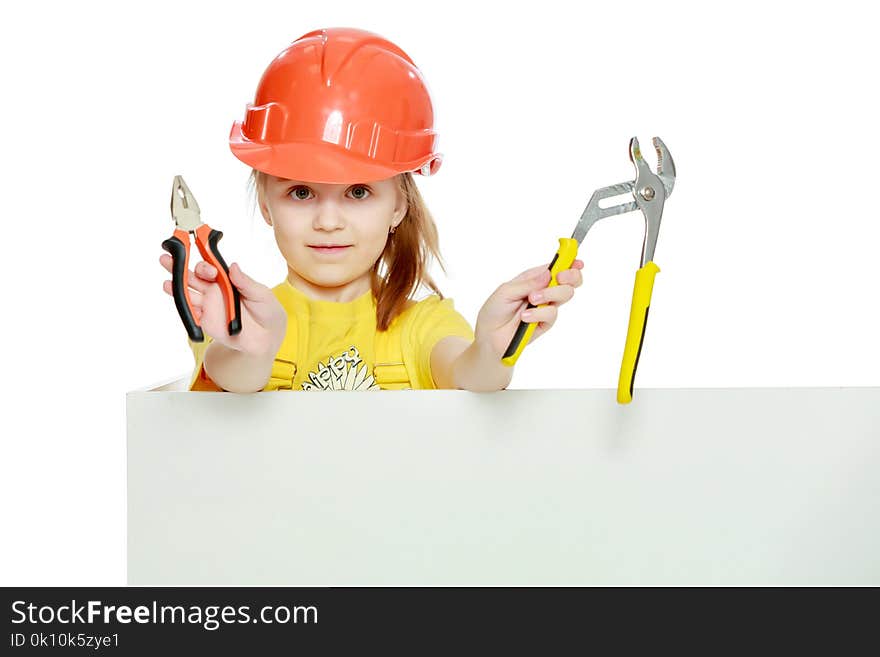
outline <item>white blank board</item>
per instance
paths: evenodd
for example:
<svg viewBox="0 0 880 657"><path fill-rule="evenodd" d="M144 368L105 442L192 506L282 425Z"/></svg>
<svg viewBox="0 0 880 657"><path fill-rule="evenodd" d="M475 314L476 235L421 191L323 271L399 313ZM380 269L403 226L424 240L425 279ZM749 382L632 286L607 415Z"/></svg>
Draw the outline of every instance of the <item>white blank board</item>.
<svg viewBox="0 0 880 657"><path fill-rule="evenodd" d="M513 390L481 395L462 391L413 391L231 394L181 392L172 386L128 393L128 582L134 585L188 584L387 585L685 585L880 584L880 388L637 389L631 405L617 405L613 390Z"/></svg>

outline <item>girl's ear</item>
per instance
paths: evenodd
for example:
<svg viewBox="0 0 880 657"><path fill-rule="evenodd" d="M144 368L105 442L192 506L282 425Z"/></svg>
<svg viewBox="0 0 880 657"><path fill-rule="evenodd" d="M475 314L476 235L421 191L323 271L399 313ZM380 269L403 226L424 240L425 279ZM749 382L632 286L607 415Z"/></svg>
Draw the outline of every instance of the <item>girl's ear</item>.
<svg viewBox="0 0 880 657"><path fill-rule="evenodd" d="M264 198L264 192L266 180L266 175L256 169L252 169L252 173L251 182L252 180L256 200L262 216L267 225L272 226L272 219Z"/></svg>
<svg viewBox="0 0 880 657"><path fill-rule="evenodd" d="M408 207L405 195L398 188L397 201L393 214L392 223L392 227L395 228L402 222L405 217L408 210Z"/></svg>
<svg viewBox="0 0 880 657"><path fill-rule="evenodd" d="M396 212L394 213L391 225L392 230L396 229L402 222L405 217L405 210L401 212Z"/></svg>
<svg viewBox="0 0 880 657"><path fill-rule="evenodd" d="M260 211L265 221L271 228L272 224L273 226L271 216L269 213L268 208L264 201L260 200L258 204L260 209Z"/></svg>

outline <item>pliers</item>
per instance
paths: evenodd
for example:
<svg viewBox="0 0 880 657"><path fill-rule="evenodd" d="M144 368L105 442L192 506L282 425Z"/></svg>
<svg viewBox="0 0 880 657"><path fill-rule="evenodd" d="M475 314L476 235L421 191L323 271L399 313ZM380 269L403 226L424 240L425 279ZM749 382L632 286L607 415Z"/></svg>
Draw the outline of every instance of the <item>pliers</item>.
<svg viewBox="0 0 880 657"><path fill-rule="evenodd" d="M551 274L550 287L557 285L556 274L570 267L576 257L579 246L594 223L605 217L641 210L645 218L646 228L639 268L636 275L627 334L618 383L617 400L620 404L631 402L635 374L641 350L655 275L660 271L653 260L665 200L672 194L676 175L674 162L667 148L660 138L654 137L653 142L658 158L657 174L653 172L642 156L637 137L632 137L629 146L629 156L636 169L636 180L596 189L577 224L571 238L559 238L560 247L549 266ZM536 324L521 322L502 359L503 364L514 365L534 331ZM600 208L599 200L631 193L635 200L606 208ZM535 308L530 302L527 308Z"/></svg>
<svg viewBox="0 0 880 657"><path fill-rule="evenodd" d="M190 232L194 235L195 241L202 258L217 269L217 282L220 286L226 308L229 335L237 335L241 330L240 293L229 280L228 268L216 245L224 234L201 222L199 206L182 177L174 176L171 201L171 213L176 226L173 236L162 242L162 248L172 255L172 291L176 306L191 341L204 342L203 330L195 319L189 294L189 274Z"/></svg>

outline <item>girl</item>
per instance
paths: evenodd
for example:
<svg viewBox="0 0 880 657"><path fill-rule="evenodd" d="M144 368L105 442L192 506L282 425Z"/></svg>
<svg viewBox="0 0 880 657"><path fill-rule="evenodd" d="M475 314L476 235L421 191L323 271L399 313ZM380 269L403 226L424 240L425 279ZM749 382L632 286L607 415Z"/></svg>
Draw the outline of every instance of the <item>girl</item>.
<svg viewBox="0 0 880 657"><path fill-rule="evenodd" d="M557 274L558 285L549 288L550 274L544 263L497 287L481 308L474 330L442 295L427 271L430 256L440 260L436 226L415 184L413 174L432 175L440 168L431 100L421 73L403 50L375 34L356 29L330 28L305 34L275 58L264 73L244 121L233 124L229 145L236 157L250 166L261 215L272 230L289 270L285 281L271 289L250 278L233 262L228 277L241 294L242 331L230 337L216 269L200 261L189 279L195 316L207 337L204 343L191 343L197 363L189 389L246 392L269 390L448 388L487 391L506 388L513 372L500 361L521 320L538 323L532 339L546 332L556 321L558 307L571 299L581 281L581 260ZM418 302L411 298L422 284L435 293ZM160 263L171 272L171 256L162 255ZM164 281L164 291L172 294L171 281ZM527 302L547 305L526 310Z"/></svg>

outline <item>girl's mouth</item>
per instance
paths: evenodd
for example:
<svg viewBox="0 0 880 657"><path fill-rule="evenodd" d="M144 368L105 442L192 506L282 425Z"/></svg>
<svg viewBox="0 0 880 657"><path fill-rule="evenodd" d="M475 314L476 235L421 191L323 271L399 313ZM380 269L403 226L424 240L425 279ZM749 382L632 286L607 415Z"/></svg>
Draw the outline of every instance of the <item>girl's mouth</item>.
<svg viewBox="0 0 880 657"><path fill-rule="evenodd" d="M352 245L308 245L314 252L326 255L330 255L342 253Z"/></svg>

